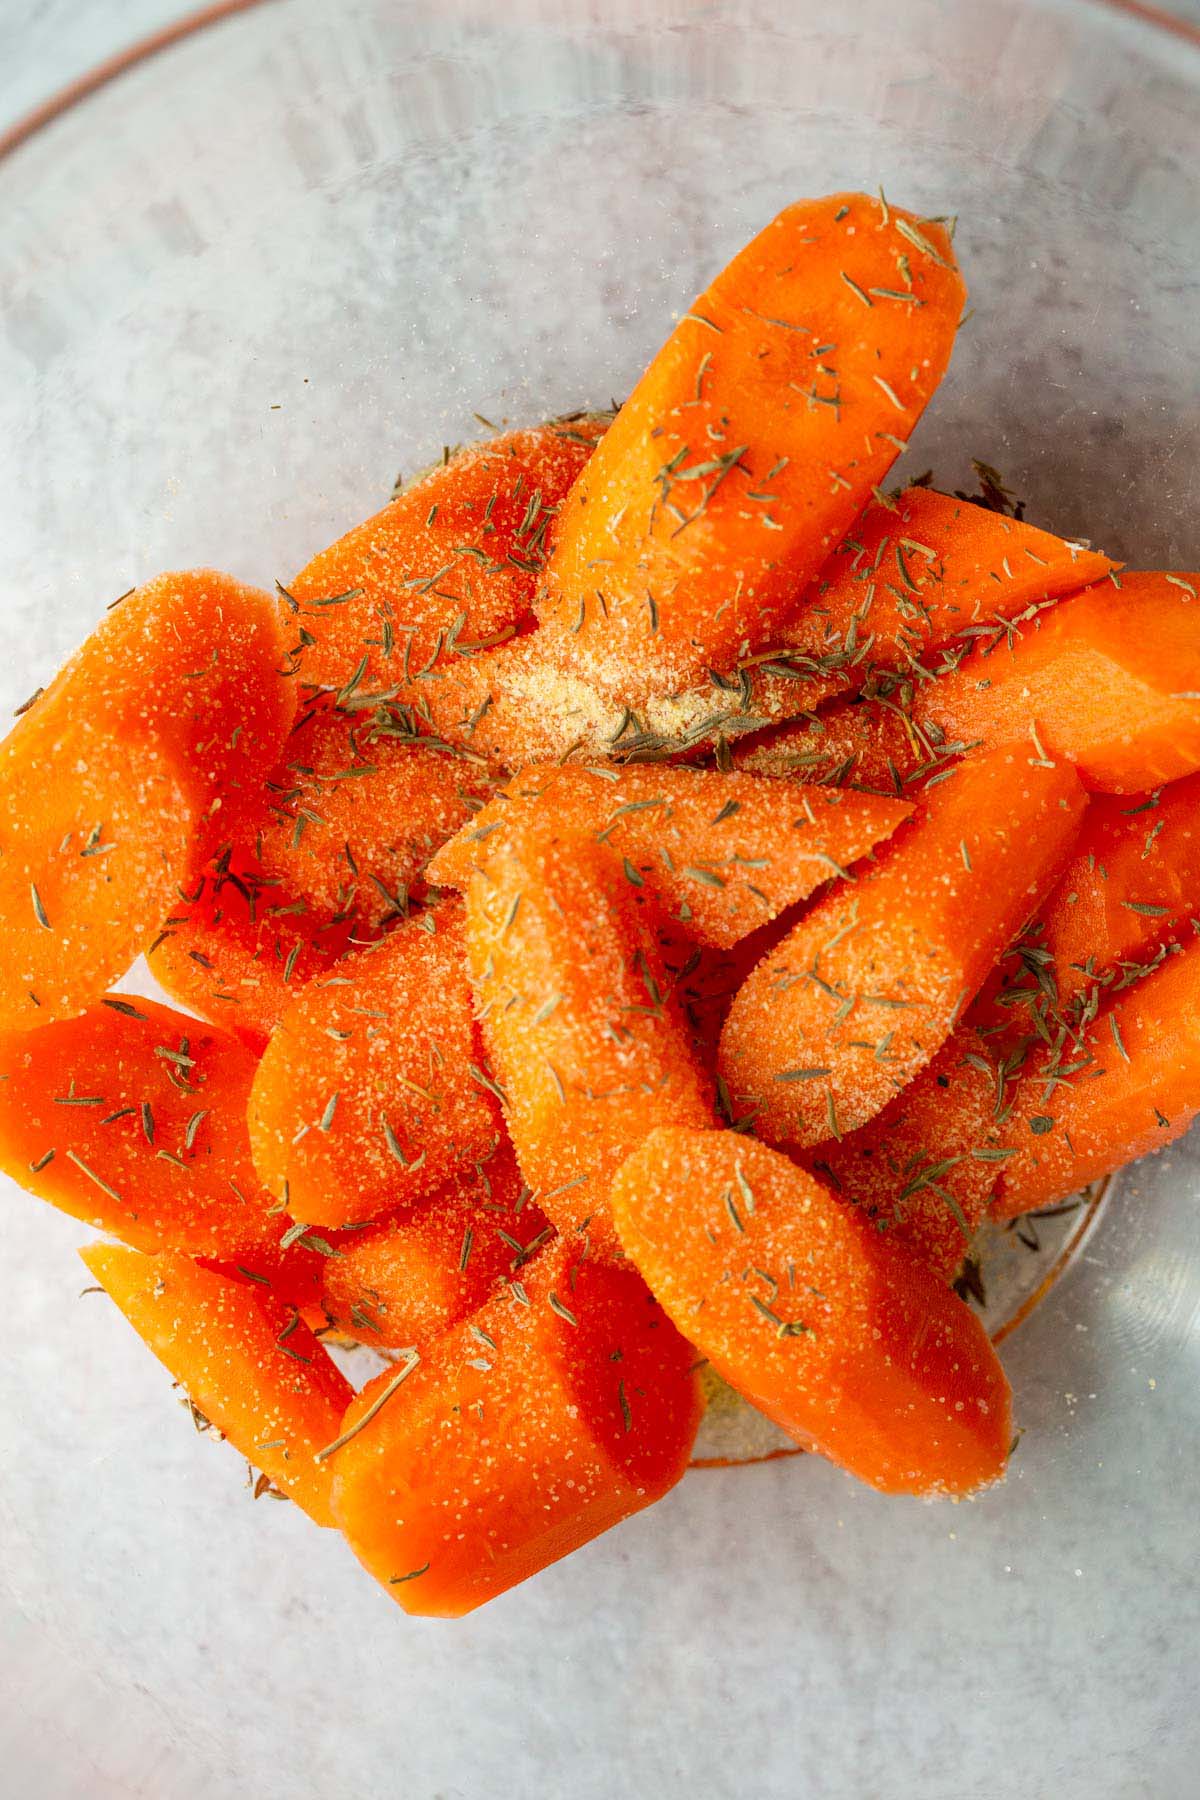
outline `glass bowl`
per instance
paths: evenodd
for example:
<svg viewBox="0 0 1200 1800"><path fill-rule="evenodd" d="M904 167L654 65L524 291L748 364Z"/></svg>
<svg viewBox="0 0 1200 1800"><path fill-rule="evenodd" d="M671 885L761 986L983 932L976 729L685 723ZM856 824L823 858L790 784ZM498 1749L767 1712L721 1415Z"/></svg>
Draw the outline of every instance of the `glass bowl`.
<svg viewBox="0 0 1200 1800"><path fill-rule="evenodd" d="M0 702L17 705L76 643L107 601L156 569L211 561L268 587L484 418L526 421L621 393L711 271L791 197L843 187L875 188L926 212L953 212L975 312L904 467L965 486L973 455L1000 467L1035 519L1143 566L1196 566L1200 458L1195 271L1200 215L1200 50L1187 33L1093 3L951 0L553 0L292 0L237 13L130 67L0 160ZM4 1193L10 1327L0 1373L0 1616L9 1666L0 1737L18 1792L186 1800L208 1795L617 1796L927 1800L1193 1797L1199 1743L1191 1649L1200 1620L1193 1491L1200 1440L1200 1149L1188 1141L1118 1178L1056 1282L1003 1344L1024 1435L1005 1486L960 1507L886 1500L810 1456L691 1474L665 1502L458 1626L406 1620L335 1539L243 1490L232 1455L195 1441L157 1366L87 1282L72 1253L82 1230L11 1188Z"/></svg>

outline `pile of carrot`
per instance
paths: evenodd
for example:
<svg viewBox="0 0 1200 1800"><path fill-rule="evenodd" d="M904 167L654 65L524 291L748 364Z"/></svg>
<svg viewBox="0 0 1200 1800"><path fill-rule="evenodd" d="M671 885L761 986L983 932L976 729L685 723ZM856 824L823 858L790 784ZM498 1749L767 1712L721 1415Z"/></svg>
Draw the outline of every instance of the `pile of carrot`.
<svg viewBox="0 0 1200 1800"><path fill-rule="evenodd" d="M192 1416L349 1547L408 1612L465 1613L668 1493L689 1465L706 1363L797 1442L884 1493L969 1497L1003 1477L1013 1442L1010 1388L982 1322L954 1285L980 1225L1042 1208L1182 1134L1200 1107L1200 574L1122 570L1109 557L1026 522L989 469L979 499L883 482L945 371L966 300L949 224L847 193L785 208L693 302L619 410L560 418L455 451L270 594L209 570L163 575L124 596L0 744L0 1167L29 1190L105 1234L83 1260L188 1397ZM375 1346L382 1370L355 1393L329 1342ZM141 953L175 1005L114 990Z"/></svg>

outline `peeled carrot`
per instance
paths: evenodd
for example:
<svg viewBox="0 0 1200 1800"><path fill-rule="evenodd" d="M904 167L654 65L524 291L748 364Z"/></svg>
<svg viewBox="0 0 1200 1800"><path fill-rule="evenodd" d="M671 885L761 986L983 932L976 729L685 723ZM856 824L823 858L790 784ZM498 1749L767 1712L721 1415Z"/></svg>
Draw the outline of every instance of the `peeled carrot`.
<svg viewBox="0 0 1200 1800"><path fill-rule="evenodd" d="M537 1204L561 1233L586 1233L600 1255L616 1249L608 1209L608 1187L614 1170L646 1132L663 1123L711 1124L712 1111L707 1082L691 1051L677 1004L668 991L652 929L630 904L630 884L613 850L537 820L509 833L505 845L472 880L467 899L467 945L471 979L492 1071L504 1096L511 1140Z"/></svg>
<svg viewBox="0 0 1200 1800"><path fill-rule="evenodd" d="M922 735L901 705L877 698L837 702L807 718L786 722L733 748L732 761L738 771L805 784L826 785L898 797L941 765L947 753Z"/></svg>
<svg viewBox="0 0 1200 1800"><path fill-rule="evenodd" d="M735 999L721 1038L721 1070L736 1103L754 1102L757 1132L775 1144L803 1147L856 1130L874 1116L937 1052L994 961L1056 877L1073 847L1086 798L1070 766L1004 748L967 761L925 791L921 812L899 831L860 880L841 883L805 914L773 954L759 964Z"/></svg>
<svg viewBox="0 0 1200 1800"><path fill-rule="evenodd" d="M1120 1167L1179 1138L1200 1110L1200 943L1192 942L1129 990L1110 996L1081 1040L1041 1045L1030 1058L1020 1080L1002 1137L1014 1152L1003 1164L994 1213L1003 1219L1048 1205Z"/></svg>
<svg viewBox="0 0 1200 1800"><path fill-rule="evenodd" d="M365 1387L346 1412L343 1446L333 1454L335 1513L356 1556L408 1613L459 1617L661 1498L684 1473L702 1410L692 1354L632 1270L583 1259L577 1246L562 1243L542 1252L489 1304Z"/></svg>
<svg viewBox="0 0 1200 1800"><path fill-rule="evenodd" d="M179 1254L148 1257L128 1248L96 1244L79 1252L85 1264L189 1398L200 1422L212 1425L281 1492L301 1506L318 1525L332 1526L329 1468L317 1460L317 1452L334 1439L353 1391L295 1310L260 1288L228 1281Z"/></svg>
<svg viewBox="0 0 1200 1800"><path fill-rule="evenodd" d="M501 1279L513 1273L554 1233L532 1202L511 1150L504 1146L467 1182L454 1185L411 1208L342 1238L337 1256L324 1260L323 1300L328 1316L340 1329L368 1344L397 1349L423 1342L485 1303Z"/></svg>
<svg viewBox="0 0 1200 1800"><path fill-rule="evenodd" d="M711 770L636 765L612 770L553 767L526 769L512 779L435 857L428 873L434 881L463 889L510 829L528 818L563 819L615 852L633 889L645 888L697 943L727 948L812 891L888 836L913 810L897 801L836 793L794 794L780 784Z"/></svg>
<svg viewBox="0 0 1200 1800"><path fill-rule="evenodd" d="M926 1067L868 1124L840 1139L830 1139L805 1153L803 1163L841 1198L915 1255L932 1271L948 1281L955 1275L988 1208L1006 1152L1001 1146L995 1118L998 1089L996 1070L978 1034L960 1026Z"/></svg>
<svg viewBox="0 0 1200 1800"><path fill-rule="evenodd" d="M300 635L295 657L307 680L342 690L351 680L358 694L403 686L440 661L452 667L458 657L507 638L529 613L559 506L608 424L608 415L581 415L501 434L458 451L394 498L390 504L317 555L289 585Z"/></svg>
<svg viewBox="0 0 1200 1800"><path fill-rule="evenodd" d="M539 604L543 652L606 694L634 707L652 693L675 693L704 680L707 668L730 669L775 639L805 583L814 577L905 443L947 365L965 294L945 229L861 195L845 194L792 204L742 250L683 317L631 394L564 505Z"/></svg>
<svg viewBox="0 0 1200 1800"><path fill-rule="evenodd" d="M669 1129L654 1132L615 1176L611 1204L621 1241L668 1314L721 1376L784 1430L882 1492L956 1496L970 1494L1002 1476L1011 1444L1010 1391L981 1321L919 1260L785 1157L737 1134Z"/></svg>
<svg viewBox="0 0 1200 1800"><path fill-rule="evenodd" d="M457 902L425 913L303 992L281 1020L262 1059L251 1090L248 1118L255 1165L265 1186L287 1202L292 1215L311 1224L338 1226L369 1219L398 1204L423 1199L492 1154L498 1139L498 1113L488 1077L479 1065L463 949L462 909Z"/></svg>

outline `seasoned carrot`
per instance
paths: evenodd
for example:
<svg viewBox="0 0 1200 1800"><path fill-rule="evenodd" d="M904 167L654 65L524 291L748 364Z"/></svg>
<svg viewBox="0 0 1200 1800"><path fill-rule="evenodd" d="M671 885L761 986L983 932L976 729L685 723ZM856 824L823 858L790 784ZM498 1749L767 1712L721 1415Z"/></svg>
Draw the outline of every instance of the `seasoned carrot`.
<svg viewBox="0 0 1200 1800"><path fill-rule="evenodd" d="M469 1178L340 1240L338 1255L324 1260L323 1304L330 1319L342 1330L368 1344L395 1349L421 1343L485 1303L502 1278L515 1273L555 1234L531 1200L510 1146L504 1145Z"/></svg>
<svg viewBox="0 0 1200 1800"><path fill-rule="evenodd" d="M935 1273L787 1158L736 1133L656 1130L616 1174L611 1201L621 1242L669 1315L725 1379L785 1431L885 1493L963 1496L1002 1476L1011 1442L1010 1390L982 1324Z"/></svg>
<svg viewBox="0 0 1200 1800"><path fill-rule="evenodd" d="M471 979L493 1074L505 1098L509 1129L522 1171L542 1211L562 1233L585 1232L601 1255L614 1251L607 1189L615 1169L646 1132L661 1123L711 1124L711 1098L664 973L651 929L630 902L630 885L618 857L609 847L531 819L508 835L504 847L471 882L467 902L467 944Z"/></svg>
<svg viewBox="0 0 1200 1800"><path fill-rule="evenodd" d="M645 888L697 943L727 948L862 856L891 833L913 810L898 801L840 793L795 794L781 784L712 770L637 765L615 770L545 767L522 770L434 859L429 872L434 882L466 889L473 874L525 818L568 819L572 830L608 845L619 856L631 887Z"/></svg>
<svg viewBox="0 0 1200 1800"><path fill-rule="evenodd" d="M498 1111L487 1074L480 1068L463 949L462 909L457 901L422 915L304 991L280 1021L253 1080L248 1116L253 1155L261 1180L299 1220L336 1227L369 1219L400 1203L420 1201L491 1154L498 1139Z"/></svg>
<svg viewBox="0 0 1200 1800"><path fill-rule="evenodd" d="M1108 998L1082 1040L1042 1046L1032 1055L1020 1080L1003 1136L1014 1153L1004 1162L994 1211L1001 1219L1049 1205L1119 1167L1180 1137L1200 1109L1200 943L1192 942L1132 988Z"/></svg>
<svg viewBox="0 0 1200 1800"><path fill-rule="evenodd" d="M684 315L631 394L564 505L539 604L544 652L612 698L635 707L650 695L678 692L768 646L907 439L947 365L965 294L945 228L853 193L792 204L742 250Z"/></svg>
<svg viewBox="0 0 1200 1800"><path fill-rule="evenodd" d="M86 1266L187 1395L193 1407L193 1422L213 1426L282 1493L296 1502L318 1525L331 1526L330 1473L316 1453L334 1439L353 1391L295 1309L260 1288L230 1281L178 1254L148 1256L127 1248L97 1244L79 1252Z"/></svg>
<svg viewBox="0 0 1200 1800"><path fill-rule="evenodd" d="M1033 741L1040 756L1064 758L1074 764L1087 787L1103 792L1138 793L1200 769L1200 574L1129 572L1085 590L1009 640L1006 635L968 657L954 672L920 687L911 710L916 727L965 742Z"/></svg>
<svg viewBox="0 0 1200 1800"><path fill-rule="evenodd" d="M0 1166L17 1181L60 1209L145 1251L169 1249L235 1262L271 1256L288 1224L268 1215L270 1200L255 1177L244 1114L256 1062L232 1036L142 997L109 996L83 1015L30 1032L0 1036Z"/></svg>
<svg viewBox="0 0 1200 1800"><path fill-rule="evenodd" d="M455 1617L470 1611L662 1497L685 1472L702 1408L691 1348L673 1328L634 1271L581 1258L579 1247L561 1243L540 1252L514 1282L480 1310L365 1387L346 1413L343 1446L333 1454L335 1514L359 1560L409 1613Z"/></svg>
<svg viewBox="0 0 1200 1800"><path fill-rule="evenodd" d="M926 1067L867 1125L838 1139L830 1139L805 1153L801 1162L838 1195L911 1251L935 1273L948 1280L954 1276L988 1208L1005 1155L996 1126L997 1072L979 1036L961 1026Z"/></svg>
<svg viewBox="0 0 1200 1800"><path fill-rule="evenodd" d="M1061 870L1076 837L1086 798L1070 766L1003 748L963 763L925 791L921 812L897 833L862 879L840 883L802 918L774 953L757 966L735 1000L721 1038L721 1070L735 1102L756 1104L756 1129L771 1143L803 1147L856 1130L874 1116L933 1057L998 956Z"/></svg>
<svg viewBox="0 0 1200 1800"><path fill-rule="evenodd" d="M561 503L608 424L608 415L581 415L502 434L458 451L398 495L386 507L318 554L289 585L300 635L294 659L308 681L361 694L407 684L438 661L453 667L457 658L507 638L528 614Z"/></svg>
<svg viewBox="0 0 1200 1800"><path fill-rule="evenodd" d="M783 724L733 747L731 760L738 771L805 784L826 785L898 797L940 765L947 753L921 735L903 706L875 696L871 699L839 701L808 717Z"/></svg>

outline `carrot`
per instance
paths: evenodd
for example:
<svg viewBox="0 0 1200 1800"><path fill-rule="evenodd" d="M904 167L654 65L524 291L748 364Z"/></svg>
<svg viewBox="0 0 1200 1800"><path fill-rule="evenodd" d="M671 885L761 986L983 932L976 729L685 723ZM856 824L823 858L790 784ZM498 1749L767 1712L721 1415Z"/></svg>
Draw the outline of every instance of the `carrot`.
<svg viewBox="0 0 1200 1800"><path fill-rule="evenodd" d="M257 1181L249 1153L245 1109L255 1065L253 1056L231 1036L142 997L109 996L82 1016L0 1039L0 1166L17 1181L61 1210L146 1252L170 1249L235 1262L270 1257L287 1225L268 1215L270 1200Z"/></svg>
<svg viewBox="0 0 1200 1800"><path fill-rule="evenodd" d="M420 1201L491 1155L498 1137L498 1111L476 1048L463 948L462 910L457 902L424 914L305 990L284 1015L259 1065L250 1095L248 1121L255 1164L263 1183L308 1224L336 1226L367 1220L400 1203Z"/></svg>
<svg viewBox="0 0 1200 1800"><path fill-rule="evenodd" d="M646 1132L662 1122L712 1123L711 1101L706 1080L692 1054L677 1005L668 992L652 930L631 904L631 886L618 856L606 846L533 820L508 834L504 848L473 876L467 898L468 963L491 1068L505 1100L509 1131L522 1171L540 1208L561 1233L586 1233L600 1255L615 1250L607 1201L612 1172Z"/></svg>
<svg viewBox="0 0 1200 1800"><path fill-rule="evenodd" d="M882 1492L958 1496L969 1494L1002 1476L1011 1442L1010 1390L981 1322L933 1272L787 1158L738 1134L667 1129L654 1132L616 1174L612 1203L620 1241L668 1313L720 1375L784 1430Z"/></svg>
<svg viewBox="0 0 1200 1800"><path fill-rule="evenodd" d="M397 1349L422 1342L484 1304L502 1277L513 1273L554 1233L532 1202L511 1151L504 1145L469 1182L450 1186L419 1204L344 1237L339 1255L325 1260L323 1291L325 1310L338 1328L369 1344Z"/></svg>
<svg viewBox="0 0 1200 1800"><path fill-rule="evenodd" d="M396 496L389 505L318 554L289 585L300 638L294 656L307 681L339 689L352 681L358 694L404 686L437 662L453 667L458 657L507 638L528 614L560 505L608 423L608 415L578 415L499 435L457 451Z"/></svg>
<svg viewBox="0 0 1200 1800"><path fill-rule="evenodd" d="M966 742L1034 741L1039 754L1073 762L1086 786L1102 792L1137 793L1200 769L1200 574L1128 573L1092 587L1048 613L1036 626L1009 640L1003 635L941 679L924 684L915 697L911 716L919 729Z"/></svg>
<svg viewBox="0 0 1200 1800"><path fill-rule="evenodd" d="M569 819L573 830L608 845L621 859L630 884L647 890L696 942L726 949L868 852L908 816L912 808L895 801L835 793L796 796L780 784L718 771L641 765L609 770L550 767L527 769L514 778L435 856L428 872L435 882L464 889L510 829L528 818Z"/></svg>
<svg viewBox="0 0 1200 1800"><path fill-rule="evenodd" d="M1129 990L1110 996L1081 1040L1042 1045L1033 1053L1020 1080L1003 1135L1013 1152L1003 1165L994 1213L1002 1219L1049 1205L1119 1167L1180 1137L1200 1109L1200 944L1193 942Z"/></svg>
<svg viewBox="0 0 1200 1800"><path fill-rule="evenodd" d="M879 697L838 702L808 717L785 723L735 746L731 754L734 767L741 772L804 784L826 785L897 797L939 767L949 753L923 738L902 705Z"/></svg>
<svg viewBox="0 0 1200 1800"><path fill-rule="evenodd" d="M977 1033L961 1026L912 1082L863 1128L814 1147L801 1158L804 1166L946 1281L955 1275L988 1208L1006 1152L999 1145L995 1115L998 1090L997 1071Z"/></svg>
<svg viewBox="0 0 1200 1800"><path fill-rule="evenodd" d="M234 1283L178 1254L146 1256L133 1249L97 1244L79 1252L86 1266L190 1399L195 1424L213 1426L283 1494L297 1503L318 1525L332 1526L329 1469L317 1460L317 1452L335 1436L353 1391L296 1311L260 1288Z"/></svg>
<svg viewBox="0 0 1200 1800"><path fill-rule="evenodd" d="M736 256L681 320L636 386L565 503L539 602L544 652L609 696L635 707L651 694L676 693L704 679L707 668L728 669L773 641L809 582L893 462L946 368L965 294L945 228L852 193L790 205Z"/></svg>
<svg viewBox="0 0 1200 1800"><path fill-rule="evenodd" d="M733 1004L722 1035L720 1067L737 1103L755 1102L758 1133L776 1144L803 1147L856 1130L874 1116L935 1054L1000 952L1056 877L1072 848L1086 799L1070 767L1004 748L965 762L925 790L922 811L896 834L861 880L840 883L802 918L774 953L755 969Z"/></svg>
<svg viewBox="0 0 1200 1800"><path fill-rule="evenodd" d="M365 1387L346 1413L342 1446L333 1456L335 1513L356 1556L408 1613L459 1617L661 1498L684 1473L702 1410L691 1350L670 1324L633 1270L582 1259L578 1248L563 1243L544 1250L486 1306Z"/></svg>

